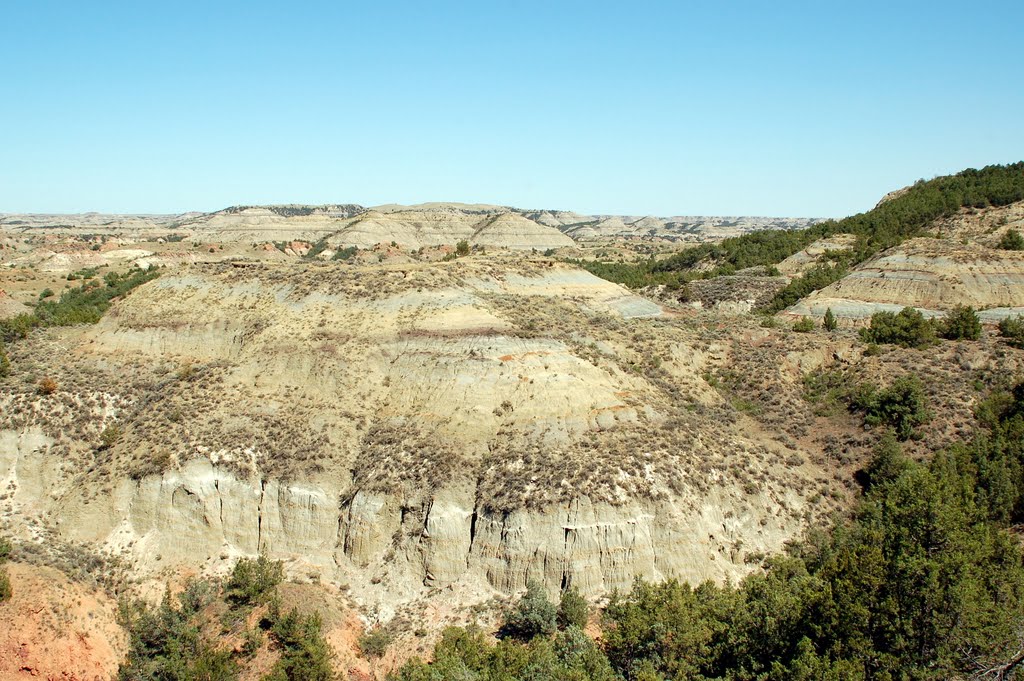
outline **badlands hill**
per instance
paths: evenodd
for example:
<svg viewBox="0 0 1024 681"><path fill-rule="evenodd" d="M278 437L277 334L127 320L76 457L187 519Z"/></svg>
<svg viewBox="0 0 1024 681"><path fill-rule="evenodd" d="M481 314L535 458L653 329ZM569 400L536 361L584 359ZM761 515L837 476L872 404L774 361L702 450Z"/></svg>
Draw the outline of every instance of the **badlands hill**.
<svg viewBox="0 0 1024 681"><path fill-rule="evenodd" d="M874 313L882 310L897 311L905 306L913 306L930 316L939 316L956 306L970 306L978 310L982 319L994 323L1006 317L1024 313L1024 251L998 248L1000 241L1007 232L1024 230L1024 201L983 210L963 209L953 216L934 222L930 227L928 236L911 239L885 251L857 266L843 278L808 296L786 310L790 316L809 315L819 317L829 308L838 316L855 322L867 319Z"/></svg>
<svg viewBox="0 0 1024 681"><path fill-rule="evenodd" d="M343 267L331 264L193 265L164 275L121 300L97 326L48 331L10 349L16 375L4 385L0 430L0 474L12 491L6 511L71 540L106 547L131 560L138 575L152 575L175 565L208 570L261 551L351 587L362 603L394 607L456 584L467 603L539 580L553 590L570 582L592 597L629 587L634 577L733 580L753 569L750 555L775 551L844 496L832 474L738 411L704 379L735 352L728 336L576 269L542 259L481 259L398 267ZM34 384L41 366L59 389L41 397ZM790 361L776 370L779 381L799 381Z"/></svg>

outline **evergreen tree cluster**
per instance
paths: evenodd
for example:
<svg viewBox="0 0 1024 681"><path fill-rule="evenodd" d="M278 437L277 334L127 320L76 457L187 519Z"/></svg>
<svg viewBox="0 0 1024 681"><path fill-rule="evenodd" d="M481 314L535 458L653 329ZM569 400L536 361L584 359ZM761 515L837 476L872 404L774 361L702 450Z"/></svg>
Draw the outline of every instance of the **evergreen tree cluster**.
<svg viewBox="0 0 1024 681"><path fill-rule="evenodd" d="M1017 251L1024 250L1024 237L1016 230L1008 230L1002 237L999 243L999 248L1006 250L1010 250Z"/></svg>
<svg viewBox="0 0 1024 681"><path fill-rule="evenodd" d="M999 328L1000 334L1011 346L1024 349L1024 317L1018 315L1013 317L1008 317L1001 320L999 324Z"/></svg>
<svg viewBox="0 0 1024 681"><path fill-rule="evenodd" d="M168 590L159 606L153 607L141 601L122 601L119 608L119 620L129 633L129 650L127 659L118 672L120 681L234 681L240 678L242 658L253 655L262 645L267 635L280 654L277 662L262 681L333 681L337 678L332 667L332 652L322 634L322 621L318 613L303 615L294 609L283 613L277 589L283 578L282 562L260 558L239 560L223 589L211 582L190 580L180 594L174 595ZM238 653L211 634L211 609L218 601L227 606L227 619L242 620L257 606L265 609L258 629L246 630L242 650Z"/></svg>

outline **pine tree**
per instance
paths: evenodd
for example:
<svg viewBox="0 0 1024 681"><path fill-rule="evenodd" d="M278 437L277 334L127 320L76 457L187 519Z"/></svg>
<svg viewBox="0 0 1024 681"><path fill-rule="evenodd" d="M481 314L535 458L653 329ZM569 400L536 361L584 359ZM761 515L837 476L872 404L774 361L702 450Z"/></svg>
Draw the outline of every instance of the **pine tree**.
<svg viewBox="0 0 1024 681"><path fill-rule="evenodd" d="M555 605L549 601L542 585L534 581L530 581L527 586L527 591L513 611L507 617L504 628L506 633L517 638L527 641L539 635L548 636L556 630L556 623L557 613Z"/></svg>
<svg viewBox="0 0 1024 681"><path fill-rule="evenodd" d="M571 586L562 593L557 613L557 621L560 628L564 629L570 626L576 626L582 629L586 625L589 614L589 607L586 600L582 597L575 586Z"/></svg>
<svg viewBox="0 0 1024 681"><path fill-rule="evenodd" d="M834 331L837 327L837 321L831 309L832 308L827 308L824 316L823 323L823 328L828 331Z"/></svg>

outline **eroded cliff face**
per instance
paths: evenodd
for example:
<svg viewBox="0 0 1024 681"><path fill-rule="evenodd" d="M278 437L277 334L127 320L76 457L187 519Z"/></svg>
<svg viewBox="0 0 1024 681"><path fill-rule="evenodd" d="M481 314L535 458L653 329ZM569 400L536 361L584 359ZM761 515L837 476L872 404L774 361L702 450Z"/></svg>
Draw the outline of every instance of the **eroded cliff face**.
<svg viewBox="0 0 1024 681"><path fill-rule="evenodd" d="M541 260L498 273L490 264L473 262L402 270L337 271L328 267L199 268L165 276L128 296L95 328L56 332L23 345L14 366L26 367L45 353L60 390L45 396L17 376L0 397L0 482L9 492L0 502L10 517L130 556L138 575L154 575L175 565L214 571L259 551L288 561L292 569L350 586L359 601L387 609L445 589L467 602L521 589L532 578L555 590L572 583L592 597L628 587L634 578L737 579L802 529L810 515L830 510L816 479L821 474L809 462L785 463L793 453L738 413L704 379L725 350L714 329L663 314L656 305L588 274Z"/></svg>
<svg viewBox="0 0 1024 681"><path fill-rule="evenodd" d="M442 489L414 500L391 494L359 491L347 498L343 491L329 485L240 478L206 459L195 459L172 471L121 483L110 496L85 505L73 494L47 499L37 479L48 457L42 449L5 457L0 473L17 482L19 507L34 507L53 520L68 540L104 543L131 557L144 574L179 565L201 569L257 552L288 560L329 580L349 584L362 602L389 606L456 584L472 585L480 594L488 589L514 593L531 580L543 581L552 591L571 583L593 597L628 588L636 576L654 580L676 577L694 583L739 578L750 569L743 559L752 552L772 551L799 529L799 520L781 508L802 509L805 503L795 494L786 499L719 489L697 503L640 500L614 505L583 496L541 508L500 511L483 509L468 488Z"/></svg>

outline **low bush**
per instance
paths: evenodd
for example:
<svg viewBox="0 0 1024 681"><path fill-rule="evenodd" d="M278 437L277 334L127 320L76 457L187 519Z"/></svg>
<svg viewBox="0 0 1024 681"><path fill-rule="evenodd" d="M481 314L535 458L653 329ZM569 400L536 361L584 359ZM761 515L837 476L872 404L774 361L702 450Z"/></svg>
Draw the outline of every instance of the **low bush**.
<svg viewBox="0 0 1024 681"><path fill-rule="evenodd" d="M865 343L884 344L893 344L911 348L920 348L932 344L935 340L936 332L935 323L925 318L921 312L911 307L906 307L898 313L885 311L872 314L869 327L860 330L860 337Z"/></svg>
<svg viewBox="0 0 1024 681"><path fill-rule="evenodd" d="M532 581L527 584L527 591L512 611L508 613L502 631L503 635L527 641L537 636L548 636L557 629L557 610L555 605L549 601L543 587L538 582Z"/></svg>
<svg viewBox="0 0 1024 681"><path fill-rule="evenodd" d="M981 337L982 325L973 307L969 306L957 306L948 313L939 325L939 335L948 340L977 340Z"/></svg>
<svg viewBox="0 0 1024 681"><path fill-rule="evenodd" d="M1016 230L1011 229L1005 232L999 243L999 248L1005 250L1012 250L1017 251L1024 250L1024 237Z"/></svg>
<svg viewBox="0 0 1024 681"><path fill-rule="evenodd" d="M45 396L53 395L57 390L58 386L55 380L49 377L45 377L39 381L37 385L37 390L38 394Z"/></svg>
<svg viewBox="0 0 1024 681"><path fill-rule="evenodd" d="M393 639L392 635L384 627L376 627L366 631L358 640L359 648L363 655L369 658L379 658L384 656Z"/></svg>
<svg viewBox="0 0 1024 681"><path fill-rule="evenodd" d="M242 558L237 562L225 587L225 597L228 602L243 606L252 606L264 603L283 579L283 563L279 561L272 561L261 554L257 559Z"/></svg>
<svg viewBox="0 0 1024 681"><path fill-rule="evenodd" d="M815 322L809 317L805 316L793 324L792 330L799 333L809 333L815 329Z"/></svg>
<svg viewBox="0 0 1024 681"><path fill-rule="evenodd" d="M1024 349L1024 317L1020 316L1003 318L999 323L999 327L1000 334L1011 346Z"/></svg>

